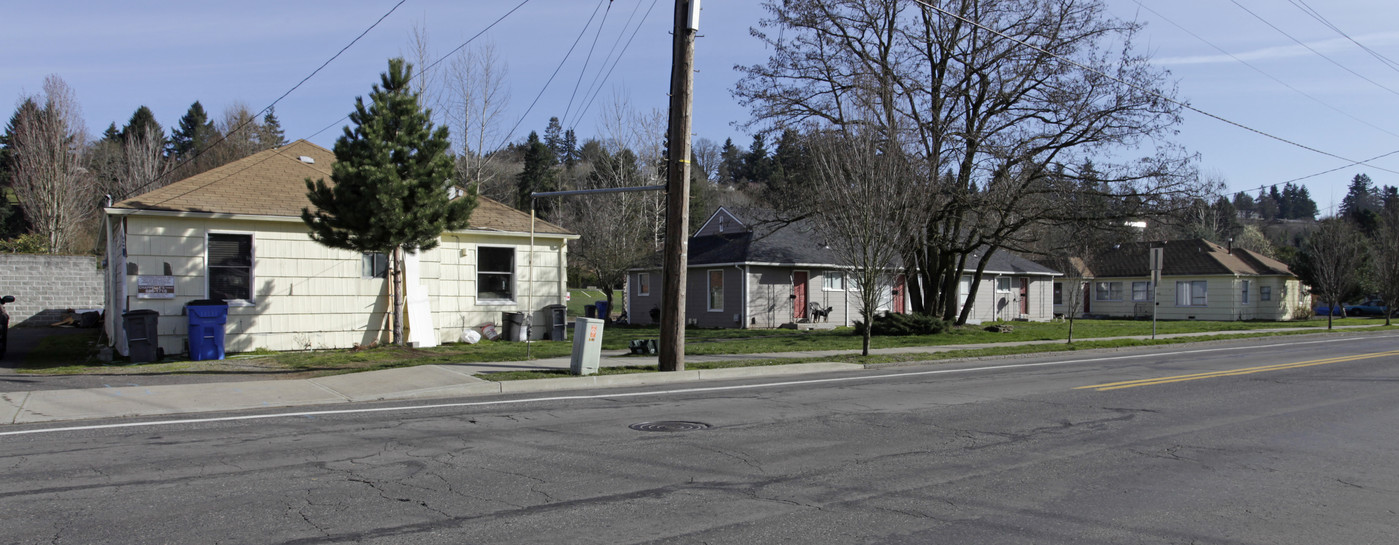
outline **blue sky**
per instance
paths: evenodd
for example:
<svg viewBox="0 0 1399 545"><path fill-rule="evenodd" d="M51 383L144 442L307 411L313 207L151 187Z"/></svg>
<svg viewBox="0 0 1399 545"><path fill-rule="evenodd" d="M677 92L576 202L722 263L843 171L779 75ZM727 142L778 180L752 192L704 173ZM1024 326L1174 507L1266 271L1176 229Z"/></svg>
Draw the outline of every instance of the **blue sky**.
<svg viewBox="0 0 1399 545"><path fill-rule="evenodd" d="M284 93L391 8L398 1L80 2L51 0L8 5L0 27L0 102L39 92L46 74L59 74L75 91L91 133L97 134L113 121L122 124L136 107L147 104L168 129L197 98L215 116L237 100L257 111ZM1399 150L1399 67L1384 63L1302 11L1308 5L1355 40L1390 59L1399 60L1399 4L1369 0L1140 0L1109 0L1108 13L1148 24L1134 44L1172 72L1182 97L1196 108L1290 141L1356 161ZM406 52L412 25L425 25L432 46L441 53L461 43L516 5L517 0L408 0L369 34L276 107L289 138L306 138L349 113L355 96L366 94L389 58ZM1278 141L1192 112L1187 114L1175 140L1201 156L1204 172L1222 179L1234 190L1252 189L1339 167L1336 172L1302 180L1324 211L1342 197L1350 177L1365 171L1379 184L1399 185L1399 162L1399 154L1359 166ZM509 66L510 124L523 119L514 139L544 127L550 116L562 116L573 90L593 29L532 111L525 111L598 4L592 0L532 0L485 36ZM732 66L764 62L768 52L747 31L763 15L755 0L707 0L696 50L695 134L720 142L728 136L745 148L752 137L733 125L748 118L729 92L738 77ZM613 0L584 87L627 19L655 6L587 114L567 120L583 138L595 135L601 103L620 92L638 109L664 108L669 78L671 1ZM330 147L339 128L320 133L311 140ZM1316 51L1299 47L1284 31Z"/></svg>

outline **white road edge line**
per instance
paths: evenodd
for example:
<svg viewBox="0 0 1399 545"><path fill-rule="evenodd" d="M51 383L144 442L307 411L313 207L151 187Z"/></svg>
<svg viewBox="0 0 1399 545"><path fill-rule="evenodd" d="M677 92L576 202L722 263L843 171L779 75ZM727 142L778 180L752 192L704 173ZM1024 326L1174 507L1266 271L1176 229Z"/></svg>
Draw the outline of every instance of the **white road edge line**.
<svg viewBox="0 0 1399 545"><path fill-rule="evenodd" d="M621 398L753 389L798 385L869 380L1035 367L1065 365L1105 361L1254 349L1258 346L1243 346L1116 356L1046 362L1011 364L955 369L944 369L851 377L800 380L754 384L706 387L640 392L564 396L404 406L314 411L144 422L62 427L0 432L0 437L62 432L224 422L267 419L373 413L521 404L526 403ZM1293 346L1348 341L1353 337L1289 343L1273 346ZM1372 338L1397 338L1392 335Z"/></svg>

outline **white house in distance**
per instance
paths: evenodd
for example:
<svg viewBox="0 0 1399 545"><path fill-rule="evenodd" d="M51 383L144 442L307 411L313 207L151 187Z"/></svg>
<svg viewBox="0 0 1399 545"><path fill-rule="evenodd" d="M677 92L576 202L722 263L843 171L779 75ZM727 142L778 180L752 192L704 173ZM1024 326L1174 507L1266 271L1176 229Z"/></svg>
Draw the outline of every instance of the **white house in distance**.
<svg viewBox="0 0 1399 545"><path fill-rule="evenodd" d="M387 289L385 256L331 249L312 241L299 214L309 205L304 179L330 179L333 152L303 140L259 153L109 206L106 210L109 272L106 329L118 353L129 354L121 314L141 308L159 311L159 346L167 353L185 352L187 321L183 307L193 300L224 299L230 304L225 344L228 351L340 348L386 341ZM464 330L502 321L502 312L532 313L536 326L547 324L544 306L563 303L566 292L566 241L578 237L559 226L541 221L535 223L532 246L530 215L481 196L466 229L443 233L438 247L408 259L405 271L409 306L406 337L422 345L459 341ZM548 327L534 327L534 338L540 338Z"/></svg>
<svg viewBox="0 0 1399 545"><path fill-rule="evenodd" d="M829 309L829 317L817 323L849 326L859 319L859 298L846 267L810 222L772 222L770 210L720 207L696 232L689 242L686 315L692 326L721 328L775 328L787 325L812 323L811 308ZM1052 318L1051 279L1059 273L1008 252L993 253L983 278L968 322L1017 319L1046 321ZM626 309L631 323L652 324L653 308L658 312L662 301L660 269L654 266L630 270L626 288ZM904 275L890 270L889 280L879 299L878 312L906 313L910 308ZM959 286L963 303L970 290L972 276L967 275ZM972 258L967 268L974 269L979 258Z"/></svg>
<svg viewBox="0 0 1399 545"><path fill-rule="evenodd" d="M1200 239L1123 244L1104 250L1090 261L1083 275L1090 289L1083 291L1084 300L1079 305L1079 314L1120 317L1150 317L1152 312L1148 253L1150 248L1163 248L1162 280L1156 294L1156 315L1158 319L1231 321L1238 320L1290 320L1300 316L1299 311L1310 307L1310 298L1299 280L1283 263L1249 250L1227 247ZM1055 313L1065 313L1069 307L1063 303L1066 292L1062 285L1055 285Z"/></svg>

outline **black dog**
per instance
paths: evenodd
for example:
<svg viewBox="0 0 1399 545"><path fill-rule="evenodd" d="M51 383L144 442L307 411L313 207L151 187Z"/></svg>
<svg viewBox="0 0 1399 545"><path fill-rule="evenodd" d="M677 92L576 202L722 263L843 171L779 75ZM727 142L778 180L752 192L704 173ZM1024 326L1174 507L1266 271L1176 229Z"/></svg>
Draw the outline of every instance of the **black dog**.
<svg viewBox="0 0 1399 545"><path fill-rule="evenodd" d="M813 302L810 307L810 318L811 322L822 321L829 322L829 316L833 310L833 307L827 307L823 309Z"/></svg>

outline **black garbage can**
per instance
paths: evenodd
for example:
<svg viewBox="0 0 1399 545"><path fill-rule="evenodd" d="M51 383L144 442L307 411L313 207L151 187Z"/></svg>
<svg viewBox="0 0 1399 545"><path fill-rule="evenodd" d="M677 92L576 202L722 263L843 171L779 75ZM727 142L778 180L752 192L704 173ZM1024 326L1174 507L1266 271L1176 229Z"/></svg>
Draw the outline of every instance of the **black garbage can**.
<svg viewBox="0 0 1399 545"><path fill-rule="evenodd" d="M508 341L522 341L526 340L527 331L524 322L524 313L516 312L505 312L503 317L504 331L504 339Z"/></svg>
<svg viewBox="0 0 1399 545"><path fill-rule="evenodd" d="M567 305L556 304L554 305L549 305L545 307L546 315L549 319L549 340L562 341L567 340Z"/></svg>
<svg viewBox="0 0 1399 545"><path fill-rule="evenodd" d="M188 345L190 360L221 360L225 358L225 327L229 308L226 302L219 300L197 300L186 304L186 312L188 319Z"/></svg>
<svg viewBox="0 0 1399 545"><path fill-rule="evenodd" d="M132 363L154 362L159 360L158 329L158 322L159 312L151 309L139 309L123 313L124 329L127 336L129 357Z"/></svg>
<svg viewBox="0 0 1399 545"><path fill-rule="evenodd" d="M585 317L590 318L597 318L597 306L590 304L584 306L585 313Z"/></svg>

